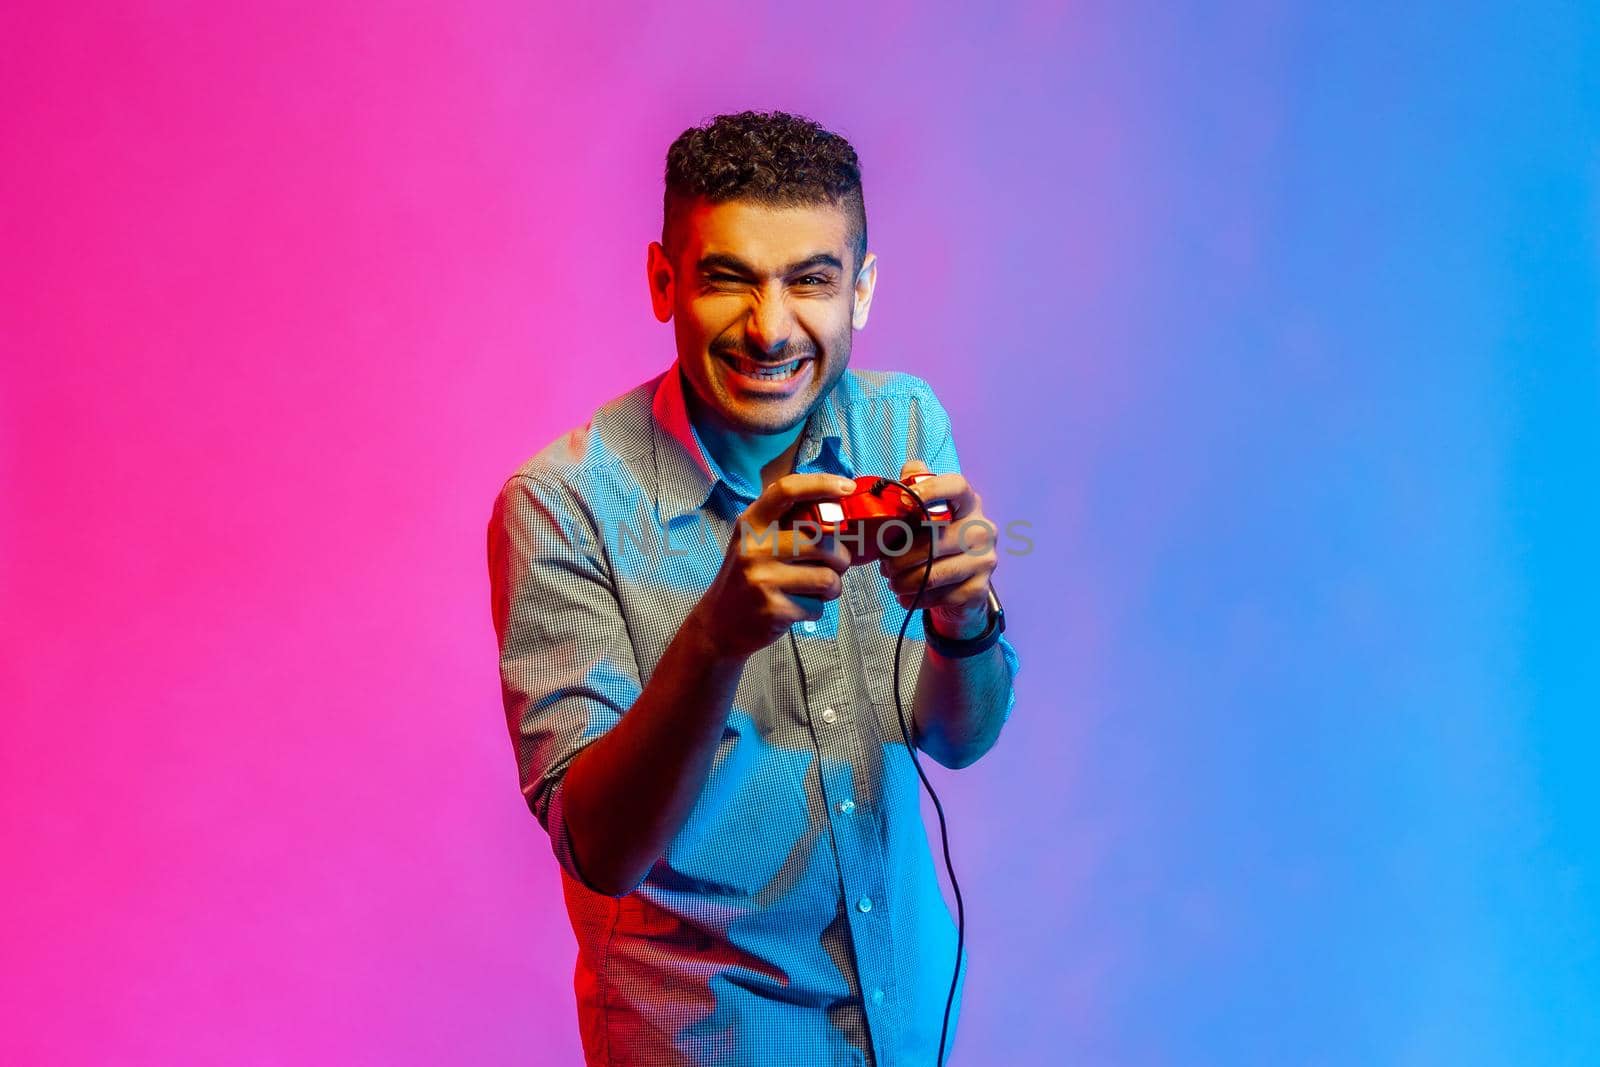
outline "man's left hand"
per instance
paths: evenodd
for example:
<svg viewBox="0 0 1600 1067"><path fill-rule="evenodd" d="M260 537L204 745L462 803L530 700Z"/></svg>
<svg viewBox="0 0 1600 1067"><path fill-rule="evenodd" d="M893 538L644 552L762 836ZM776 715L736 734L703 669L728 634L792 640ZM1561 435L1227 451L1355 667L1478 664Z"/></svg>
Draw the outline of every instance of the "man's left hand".
<svg viewBox="0 0 1600 1067"><path fill-rule="evenodd" d="M929 609L933 625L941 637L956 640L975 638L987 628L989 579L997 565L995 526L983 515L981 498L961 473L952 473L924 479L911 488L922 501L947 500L951 510L950 522L934 524L934 560L919 605ZM911 607L928 566L928 534L921 518L912 523L918 534L910 549L899 555L884 555L878 566L903 608ZM904 482L911 474L930 471L922 461L913 459L905 464L898 478Z"/></svg>

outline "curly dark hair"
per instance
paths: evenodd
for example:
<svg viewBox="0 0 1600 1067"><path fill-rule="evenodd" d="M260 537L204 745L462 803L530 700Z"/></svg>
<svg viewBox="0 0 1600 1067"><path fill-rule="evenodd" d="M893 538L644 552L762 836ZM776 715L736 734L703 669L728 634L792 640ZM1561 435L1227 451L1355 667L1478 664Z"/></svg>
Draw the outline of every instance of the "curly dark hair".
<svg viewBox="0 0 1600 1067"><path fill-rule="evenodd" d="M677 225L687 207L698 198L715 203L741 198L776 207L834 203L846 211L857 270L866 255L867 243L866 221L858 157L850 142L809 119L782 112L747 111L717 116L703 125L685 130L670 146L666 160L662 244L676 256Z"/></svg>

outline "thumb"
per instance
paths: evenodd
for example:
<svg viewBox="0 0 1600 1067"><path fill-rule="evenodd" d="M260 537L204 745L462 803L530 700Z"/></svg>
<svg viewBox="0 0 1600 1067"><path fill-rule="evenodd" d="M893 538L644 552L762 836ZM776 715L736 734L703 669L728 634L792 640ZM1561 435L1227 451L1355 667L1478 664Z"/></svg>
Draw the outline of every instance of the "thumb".
<svg viewBox="0 0 1600 1067"><path fill-rule="evenodd" d="M931 473L926 464L921 459L909 459L904 465L899 476L899 480L904 481L911 475L917 473Z"/></svg>

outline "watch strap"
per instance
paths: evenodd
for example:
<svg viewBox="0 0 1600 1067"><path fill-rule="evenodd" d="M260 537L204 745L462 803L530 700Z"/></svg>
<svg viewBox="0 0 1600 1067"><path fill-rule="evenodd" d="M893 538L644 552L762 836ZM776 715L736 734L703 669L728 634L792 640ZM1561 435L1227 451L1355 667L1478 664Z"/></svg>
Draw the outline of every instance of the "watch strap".
<svg viewBox="0 0 1600 1067"><path fill-rule="evenodd" d="M934 627L930 609L922 608L922 617L925 643L944 658L965 658L982 653L995 645L1004 629L1004 613L995 609L995 598L991 598L987 626L984 632L970 639L950 639L939 634Z"/></svg>

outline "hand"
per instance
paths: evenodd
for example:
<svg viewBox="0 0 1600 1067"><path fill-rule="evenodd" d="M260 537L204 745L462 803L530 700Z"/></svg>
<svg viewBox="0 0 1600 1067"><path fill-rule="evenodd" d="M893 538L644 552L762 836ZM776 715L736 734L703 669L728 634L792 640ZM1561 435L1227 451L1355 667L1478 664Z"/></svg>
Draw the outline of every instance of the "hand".
<svg viewBox="0 0 1600 1067"><path fill-rule="evenodd" d="M855 482L832 475L791 473L776 480L739 516L720 571L689 616L719 653L744 658L777 640L795 622L822 618L825 601L836 599L842 593L842 576L851 564L849 551L832 535L818 537L815 530L778 529L778 525L797 504L820 499L837 499L853 491Z"/></svg>
<svg viewBox="0 0 1600 1067"><path fill-rule="evenodd" d="M951 509L951 522L933 525L934 561L918 606L928 608L938 635L955 640L977 637L987 627L989 581L997 565L995 526L983 515L981 499L962 474L955 473L927 478L911 488L922 501L947 500ZM928 565L929 527L924 523L913 523L918 533L910 548L898 555L884 555L878 565L902 607L911 607ZM913 459L906 463L899 477L904 482L911 474L930 470L922 461Z"/></svg>

